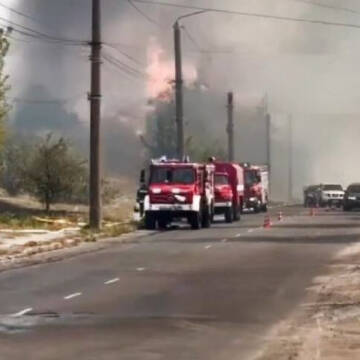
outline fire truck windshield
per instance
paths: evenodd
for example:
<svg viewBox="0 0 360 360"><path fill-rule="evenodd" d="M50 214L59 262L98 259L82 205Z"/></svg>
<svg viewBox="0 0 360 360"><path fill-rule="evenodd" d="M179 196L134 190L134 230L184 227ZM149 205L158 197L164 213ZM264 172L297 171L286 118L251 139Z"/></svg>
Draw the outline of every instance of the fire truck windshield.
<svg viewBox="0 0 360 360"><path fill-rule="evenodd" d="M247 185L251 185L255 184L259 182L259 179L256 171L245 171L245 184Z"/></svg>
<svg viewBox="0 0 360 360"><path fill-rule="evenodd" d="M161 167L157 168L153 168L151 176L151 183L167 183L188 184L193 184L195 181L195 177L194 170L189 168L170 168Z"/></svg>
<svg viewBox="0 0 360 360"><path fill-rule="evenodd" d="M227 185L229 184L228 177L225 175L220 174L216 174L215 177L215 184L218 185Z"/></svg>

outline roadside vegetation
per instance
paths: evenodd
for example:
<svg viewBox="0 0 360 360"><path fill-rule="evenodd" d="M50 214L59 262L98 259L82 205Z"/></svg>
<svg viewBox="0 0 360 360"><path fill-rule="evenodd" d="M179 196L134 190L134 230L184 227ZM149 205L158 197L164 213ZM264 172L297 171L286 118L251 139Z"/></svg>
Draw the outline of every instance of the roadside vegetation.
<svg viewBox="0 0 360 360"><path fill-rule="evenodd" d="M0 229L38 229L57 230L72 227L86 227L88 220L88 162L78 154L69 141L62 137L57 137L52 134L49 134L32 142L18 142L9 137L4 146L2 153L2 162L0 186L3 190L0 196ZM134 201L132 195L135 191L127 179L111 178L104 178L103 183L104 225L104 233L120 234L129 230L123 226L118 224L130 223ZM113 227L111 231L107 228L111 225Z"/></svg>

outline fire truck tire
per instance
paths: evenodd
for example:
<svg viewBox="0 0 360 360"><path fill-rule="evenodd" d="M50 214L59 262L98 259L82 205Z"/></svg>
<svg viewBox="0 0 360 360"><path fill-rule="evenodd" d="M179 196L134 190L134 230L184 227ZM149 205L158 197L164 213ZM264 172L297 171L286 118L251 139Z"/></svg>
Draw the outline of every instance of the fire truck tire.
<svg viewBox="0 0 360 360"><path fill-rule="evenodd" d="M192 212L189 216L188 220L190 225L193 230L197 230L200 229L201 225L201 217L200 212Z"/></svg>
<svg viewBox="0 0 360 360"><path fill-rule="evenodd" d="M166 229L167 225L168 225L168 221L165 219L161 218L159 219L158 220L158 225L160 229Z"/></svg>
<svg viewBox="0 0 360 360"><path fill-rule="evenodd" d="M232 210L233 214L233 220L235 221L239 221L241 216L241 211L240 207L235 206L235 208L234 206Z"/></svg>
<svg viewBox="0 0 360 360"><path fill-rule="evenodd" d="M255 212L256 214L260 212L260 206L257 204L256 204L253 209L254 210L254 214Z"/></svg>
<svg viewBox="0 0 360 360"><path fill-rule="evenodd" d="M233 217L232 210L231 208L227 208L225 211L225 214L224 215L226 223L232 223L233 221Z"/></svg>
<svg viewBox="0 0 360 360"><path fill-rule="evenodd" d="M262 204L261 209L261 211L266 212L268 211L268 207L266 203L264 204Z"/></svg>
<svg viewBox="0 0 360 360"><path fill-rule="evenodd" d="M203 211L202 220L202 227L205 228L209 228L211 225L211 212L209 208L207 208Z"/></svg>
<svg viewBox="0 0 360 360"><path fill-rule="evenodd" d="M150 212L145 212L145 218L144 223L145 221L145 228L148 230L154 230L156 227L156 217Z"/></svg>

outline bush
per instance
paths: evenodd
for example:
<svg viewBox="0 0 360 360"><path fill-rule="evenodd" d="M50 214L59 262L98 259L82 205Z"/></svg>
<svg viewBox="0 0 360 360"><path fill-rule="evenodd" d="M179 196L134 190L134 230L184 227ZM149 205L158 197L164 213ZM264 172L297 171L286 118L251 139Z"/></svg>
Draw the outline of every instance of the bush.
<svg viewBox="0 0 360 360"><path fill-rule="evenodd" d="M49 211L51 204L61 201L72 201L77 197L82 197L87 191L87 185L88 173L86 164L83 160L78 158L73 152L67 141L61 138L56 141L52 139L52 135L50 134L35 148L25 171L25 186L27 190L45 205L46 211Z"/></svg>

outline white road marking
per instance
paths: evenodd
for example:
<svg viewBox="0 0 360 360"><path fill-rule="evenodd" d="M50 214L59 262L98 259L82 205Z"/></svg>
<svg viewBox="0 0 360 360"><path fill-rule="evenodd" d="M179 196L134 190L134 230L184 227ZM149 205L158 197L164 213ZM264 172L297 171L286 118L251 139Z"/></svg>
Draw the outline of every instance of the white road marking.
<svg viewBox="0 0 360 360"><path fill-rule="evenodd" d="M227 239L222 239L221 242L227 242Z"/></svg>
<svg viewBox="0 0 360 360"><path fill-rule="evenodd" d="M34 309L30 308L27 308L19 312L12 315L14 317L20 317L32 311Z"/></svg>
<svg viewBox="0 0 360 360"><path fill-rule="evenodd" d="M243 234L240 233L236 234L237 239L239 237L241 237L241 235Z"/></svg>
<svg viewBox="0 0 360 360"><path fill-rule="evenodd" d="M213 246L212 245L209 245L205 246L205 249L209 249Z"/></svg>
<svg viewBox="0 0 360 360"><path fill-rule="evenodd" d="M142 267L138 267L136 270L140 272L145 271L146 268Z"/></svg>
<svg viewBox="0 0 360 360"><path fill-rule="evenodd" d="M103 283L106 285L112 284L117 282L121 279L117 278L116 278L109 280Z"/></svg>
<svg viewBox="0 0 360 360"><path fill-rule="evenodd" d="M76 293L74 293L64 297L65 300L69 300L76 297L80 296L83 294L80 292Z"/></svg>
<svg viewBox="0 0 360 360"><path fill-rule="evenodd" d="M250 229L249 228L248 233L250 233L254 232L254 229Z"/></svg>

